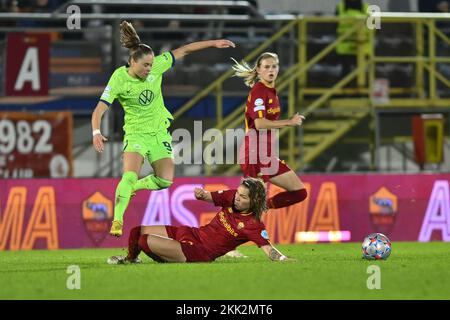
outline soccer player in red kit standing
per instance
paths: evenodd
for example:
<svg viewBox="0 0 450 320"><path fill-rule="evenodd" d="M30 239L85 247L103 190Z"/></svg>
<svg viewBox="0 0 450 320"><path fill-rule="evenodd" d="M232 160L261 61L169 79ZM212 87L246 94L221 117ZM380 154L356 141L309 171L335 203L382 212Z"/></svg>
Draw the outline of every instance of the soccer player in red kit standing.
<svg viewBox="0 0 450 320"><path fill-rule="evenodd" d="M248 241L253 241L262 249L271 260L277 261L294 260L286 257L271 245L265 226L261 221L261 215L266 209L266 193L264 184L259 179L245 178L237 190L209 192L199 188L195 188L195 195L197 199L205 201L212 202L221 209L209 224L198 228L186 226L137 226L130 231L128 253L127 257L119 256L113 256L108 259L108 264L118 264L139 262L138 255L142 251L154 260L160 262L210 262Z"/></svg>
<svg viewBox="0 0 450 320"><path fill-rule="evenodd" d="M272 129L300 126L305 118L297 113L291 119L280 120L281 109L275 85L279 70L279 59L275 53L265 52L259 56L254 67L250 68L246 63L241 64L236 61L233 67L236 76L244 78L245 84L252 88L247 98L245 113L245 120L246 134L244 142L241 148L241 168L245 177L252 177L262 179L265 183L269 182L282 188L287 191L279 193L267 200L267 209L283 208L302 201L307 198L307 192L303 183L294 171L288 167L284 160L281 160L272 153ZM267 161L263 160L264 156Z"/></svg>

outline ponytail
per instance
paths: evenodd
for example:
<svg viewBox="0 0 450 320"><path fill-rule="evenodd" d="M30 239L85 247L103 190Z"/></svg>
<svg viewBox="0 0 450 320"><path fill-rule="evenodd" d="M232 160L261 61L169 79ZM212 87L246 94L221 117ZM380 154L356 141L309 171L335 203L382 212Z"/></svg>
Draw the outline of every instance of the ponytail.
<svg viewBox="0 0 450 320"><path fill-rule="evenodd" d="M241 77L239 78L244 78L244 82L246 86L251 87L257 82L258 78L257 68L261 66L261 61L268 58L273 58L279 63L278 55L274 53L268 52L263 52L257 59L254 67L252 69L244 60L242 63L238 63L234 58L230 58L236 63L231 67L235 71L234 76Z"/></svg>
<svg viewBox="0 0 450 320"><path fill-rule="evenodd" d="M136 61L145 55L150 54L154 54L152 48L145 44L141 43L140 37L138 35L132 24L124 20L120 25L120 41L122 46L130 50L130 54L129 61L132 57L134 61Z"/></svg>
<svg viewBox="0 0 450 320"><path fill-rule="evenodd" d="M258 77L256 69L256 64L252 69L246 62L242 62L242 64L238 63L234 58L230 58L234 61L235 64L231 67L235 72L235 76L239 77L244 78L244 82L246 86L250 87L254 87L253 86L256 82L257 77Z"/></svg>

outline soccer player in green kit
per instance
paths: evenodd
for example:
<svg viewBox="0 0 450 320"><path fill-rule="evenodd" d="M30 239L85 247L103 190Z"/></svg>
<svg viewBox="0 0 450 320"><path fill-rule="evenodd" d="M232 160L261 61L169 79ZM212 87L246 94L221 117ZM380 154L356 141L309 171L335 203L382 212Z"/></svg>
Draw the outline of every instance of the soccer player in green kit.
<svg viewBox="0 0 450 320"><path fill-rule="evenodd" d="M102 115L117 98L125 111L124 123L123 160L123 175L116 189L115 199L114 220L111 227L110 234L118 237L122 236L123 216L132 195L139 190L161 190L171 186L174 178L174 164L171 144L172 140L168 128L173 117L164 104L161 90L162 74L174 65L175 61L195 51L211 47L220 48L235 47L234 43L228 40L211 40L191 43L171 51L155 56L153 50L147 45L142 43L134 28L130 23L123 21L120 26L122 46L131 50L128 65L120 67L114 71L92 115L93 143L96 152L103 152L106 139L100 132L100 126ZM138 180L138 176L145 157L149 161L155 173Z"/></svg>

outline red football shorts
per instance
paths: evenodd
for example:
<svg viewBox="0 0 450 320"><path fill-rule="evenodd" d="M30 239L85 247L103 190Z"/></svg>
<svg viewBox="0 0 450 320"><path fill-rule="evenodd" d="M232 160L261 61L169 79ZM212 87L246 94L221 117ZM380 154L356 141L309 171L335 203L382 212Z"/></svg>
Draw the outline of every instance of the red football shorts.
<svg viewBox="0 0 450 320"><path fill-rule="evenodd" d="M192 227L184 226L177 227L175 226L169 226L165 225L168 237L180 242L182 250L186 258L186 262L210 262L214 260L207 254L205 249L195 236Z"/></svg>
<svg viewBox="0 0 450 320"><path fill-rule="evenodd" d="M291 170L285 162L284 160L280 160L271 150L274 150L267 135L261 135L252 144L252 137L245 137L244 143L241 144L239 156L239 161L244 177L262 178L265 183L271 178L282 174L291 171Z"/></svg>
<svg viewBox="0 0 450 320"><path fill-rule="evenodd" d="M259 163L255 164L251 164L247 161L241 165L241 169L243 173L244 177L250 177L263 179L265 183L269 181L270 178L280 175L287 172L291 171L291 168L286 164L284 160L281 160L277 158L273 158L270 163L266 164L261 164Z"/></svg>

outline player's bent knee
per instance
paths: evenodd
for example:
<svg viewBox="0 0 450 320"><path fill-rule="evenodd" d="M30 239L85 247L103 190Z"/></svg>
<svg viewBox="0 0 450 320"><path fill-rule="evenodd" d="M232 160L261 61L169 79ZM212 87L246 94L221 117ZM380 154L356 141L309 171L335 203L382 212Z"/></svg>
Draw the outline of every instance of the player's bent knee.
<svg viewBox="0 0 450 320"><path fill-rule="evenodd" d="M308 195L307 191L304 187L302 190L301 188L298 192L298 195L300 199L300 201L302 201L306 199Z"/></svg>
<svg viewBox="0 0 450 320"><path fill-rule="evenodd" d="M141 234L153 234L155 235L164 237L169 238L165 226L146 226L142 225L141 227L140 225L140 230Z"/></svg>
<svg viewBox="0 0 450 320"><path fill-rule="evenodd" d="M133 185L137 182L138 178L138 175L133 171L127 171L123 173L122 177L120 182L122 182Z"/></svg>
<svg viewBox="0 0 450 320"><path fill-rule="evenodd" d="M161 178L157 176L154 176L154 180L156 184L157 184L160 189L165 189L170 187L173 183L173 181L168 180Z"/></svg>

